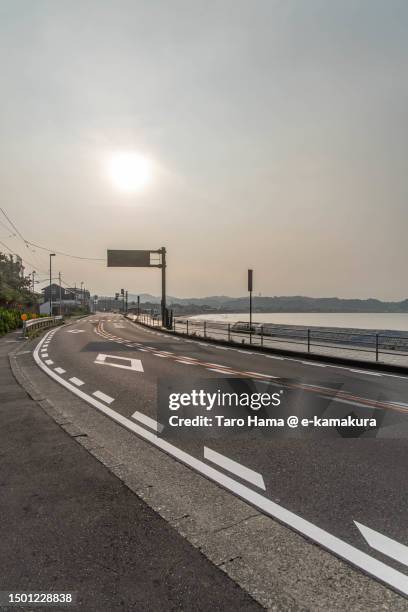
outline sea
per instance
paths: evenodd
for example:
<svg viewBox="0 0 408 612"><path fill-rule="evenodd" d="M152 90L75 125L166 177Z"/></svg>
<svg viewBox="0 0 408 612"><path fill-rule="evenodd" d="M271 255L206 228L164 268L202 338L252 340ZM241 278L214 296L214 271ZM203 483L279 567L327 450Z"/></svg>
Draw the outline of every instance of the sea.
<svg viewBox="0 0 408 612"><path fill-rule="evenodd" d="M253 313L252 319L254 323L268 323L280 325L313 327L313 326L329 328L332 327L336 328L377 330L392 330L408 332L408 313ZM238 321L249 321L249 314L241 313L230 313L226 314L210 314L196 315L188 318L199 320L214 321L226 323L232 323Z"/></svg>

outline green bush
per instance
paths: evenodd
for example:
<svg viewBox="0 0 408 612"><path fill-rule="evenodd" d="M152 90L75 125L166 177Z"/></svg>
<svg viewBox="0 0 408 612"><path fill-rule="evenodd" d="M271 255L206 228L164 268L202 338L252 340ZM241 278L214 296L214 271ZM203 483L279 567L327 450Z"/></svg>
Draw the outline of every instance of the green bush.
<svg viewBox="0 0 408 612"><path fill-rule="evenodd" d="M0 307L0 336L5 334L12 330L22 327L23 323L21 317L22 311L15 309L6 309ZM24 313L27 314L27 319L31 319L35 316L34 313Z"/></svg>

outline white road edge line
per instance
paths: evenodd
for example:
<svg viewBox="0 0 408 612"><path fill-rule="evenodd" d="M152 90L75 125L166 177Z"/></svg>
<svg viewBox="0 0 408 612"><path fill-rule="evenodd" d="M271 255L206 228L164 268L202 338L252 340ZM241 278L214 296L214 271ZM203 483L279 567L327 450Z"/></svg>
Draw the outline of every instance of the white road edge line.
<svg viewBox="0 0 408 612"><path fill-rule="evenodd" d="M205 446L204 447L204 458L218 465L222 468L234 474L256 486L264 490L266 490L265 484L262 475L255 471L242 465L239 463Z"/></svg>
<svg viewBox="0 0 408 612"><path fill-rule="evenodd" d="M37 354L44 340L40 341L33 353L37 365L53 379L79 397L124 427L135 433L147 441L229 490L267 514L321 545L321 546L366 572L380 581L391 586L404 595L408 595L408 575L398 571L368 554L299 516L260 494L194 457L153 433L148 431L74 386L47 367Z"/></svg>

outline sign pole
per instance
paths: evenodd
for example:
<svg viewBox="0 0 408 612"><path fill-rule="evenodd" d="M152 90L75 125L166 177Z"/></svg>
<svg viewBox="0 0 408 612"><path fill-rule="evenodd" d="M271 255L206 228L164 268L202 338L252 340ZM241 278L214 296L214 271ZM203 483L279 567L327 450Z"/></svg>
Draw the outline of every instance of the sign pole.
<svg viewBox="0 0 408 612"><path fill-rule="evenodd" d="M166 325L166 267L166 248L162 247L159 251L161 254L161 258L162 280L162 291L161 306L162 322L162 326Z"/></svg>
<svg viewBox="0 0 408 612"><path fill-rule="evenodd" d="M249 268L248 273L248 280L249 302L249 324L250 342L252 345L252 302L253 280L253 270Z"/></svg>

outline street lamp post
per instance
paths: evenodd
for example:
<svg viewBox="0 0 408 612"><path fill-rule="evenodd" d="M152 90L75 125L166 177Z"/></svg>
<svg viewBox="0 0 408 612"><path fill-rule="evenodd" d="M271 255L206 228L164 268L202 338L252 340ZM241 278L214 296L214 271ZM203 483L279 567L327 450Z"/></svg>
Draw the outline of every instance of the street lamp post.
<svg viewBox="0 0 408 612"><path fill-rule="evenodd" d="M52 280L52 257L56 256L55 255L55 253L50 253L49 258L49 264L50 284L50 288L49 286L50 292L50 300L49 315L52 316L52 286L51 288Z"/></svg>

